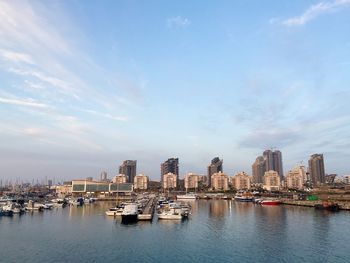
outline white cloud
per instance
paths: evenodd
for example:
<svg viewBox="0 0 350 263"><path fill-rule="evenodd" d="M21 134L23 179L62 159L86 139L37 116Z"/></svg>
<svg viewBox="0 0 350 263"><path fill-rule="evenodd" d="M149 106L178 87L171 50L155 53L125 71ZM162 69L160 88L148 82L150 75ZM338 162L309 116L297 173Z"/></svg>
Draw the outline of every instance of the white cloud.
<svg viewBox="0 0 350 263"><path fill-rule="evenodd" d="M321 2L314 5L313 5L306 10L302 15L290 18L283 21L282 22L283 25L288 26L301 26L308 22L309 21L316 18L316 17L325 13L335 12L339 10L341 8L350 5L350 0L334 0L336 1L328 2Z"/></svg>
<svg viewBox="0 0 350 263"><path fill-rule="evenodd" d="M35 64L31 56L27 54L23 53L16 52L8 50L0 49L0 54L5 60L13 62L20 63Z"/></svg>
<svg viewBox="0 0 350 263"><path fill-rule="evenodd" d="M177 17L172 17L167 19L167 26L171 28L178 27L176 28L181 28L188 27L191 23L191 22L188 18L184 18L180 16L175 16Z"/></svg>
<svg viewBox="0 0 350 263"><path fill-rule="evenodd" d="M0 97L0 103L16 105L23 106L39 108L49 108L50 106L46 104L37 102L35 100L31 99L12 99Z"/></svg>

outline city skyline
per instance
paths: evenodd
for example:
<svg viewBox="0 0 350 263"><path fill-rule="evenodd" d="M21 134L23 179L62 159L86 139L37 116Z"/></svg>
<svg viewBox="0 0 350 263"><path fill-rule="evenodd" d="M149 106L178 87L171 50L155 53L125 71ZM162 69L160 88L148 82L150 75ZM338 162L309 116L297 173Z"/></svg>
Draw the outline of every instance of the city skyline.
<svg viewBox="0 0 350 263"><path fill-rule="evenodd" d="M185 2L105 1L101 3L81 1L0 1L0 117L0 179L60 178L65 179L92 177L98 178L102 171L114 176L118 169L118 162L137 159L138 170L155 180L159 180L159 164L169 157L176 156L180 161L180 177L187 172L205 173L212 156L218 156L225 161L225 171L231 174L241 171L251 174L251 164L266 149L275 148L283 152L283 170L287 171L302 161L306 164L313 153L322 153L325 160L326 173L349 174L350 142L349 72L350 68L350 0L308 1L271 1L267 3L239 1L221 1L217 3Z"/></svg>

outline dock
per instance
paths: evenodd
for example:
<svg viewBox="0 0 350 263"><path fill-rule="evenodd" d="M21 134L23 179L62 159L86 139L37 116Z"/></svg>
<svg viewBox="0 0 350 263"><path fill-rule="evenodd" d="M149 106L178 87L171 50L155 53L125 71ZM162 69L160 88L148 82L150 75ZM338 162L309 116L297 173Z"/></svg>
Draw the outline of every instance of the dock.
<svg viewBox="0 0 350 263"><path fill-rule="evenodd" d="M300 206L309 207L313 207L316 205L314 204L319 204L323 202L320 200L316 201L298 200L282 199L281 202L282 204L289 205ZM342 201L333 201L339 205L339 209L342 210L350 210L350 202Z"/></svg>
<svg viewBox="0 0 350 263"><path fill-rule="evenodd" d="M152 220L155 208L156 200L156 198L152 197L154 198L150 198L147 204L141 213L138 214L138 220Z"/></svg>

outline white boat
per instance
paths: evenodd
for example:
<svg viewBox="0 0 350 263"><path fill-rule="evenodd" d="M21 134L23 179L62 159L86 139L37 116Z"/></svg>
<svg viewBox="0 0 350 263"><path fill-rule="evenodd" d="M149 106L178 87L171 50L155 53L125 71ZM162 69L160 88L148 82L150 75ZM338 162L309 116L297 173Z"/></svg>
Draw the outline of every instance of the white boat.
<svg viewBox="0 0 350 263"><path fill-rule="evenodd" d="M193 194L187 194L183 195L177 195L177 199L180 200L180 199L185 200L193 200L197 199L197 195Z"/></svg>
<svg viewBox="0 0 350 263"><path fill-rule="evenodd" d="M120 207L110 207L112 208L108 208L110 209L106 211L105 214L108 216L121 216L124 209Z"/></svg>
<svg viewBox="0 0 350 263"><path fill-rule="evenodd" d="M181 212L181 209L171 208L164 208L158 212L158 219L175 220L180 220L184 217L183 216Z"/></svg>
<svg viewBox="0 0 350 263"><path fill-rule="evenodd" d="M121 215L123 224L124 223L133 222L137 221L138 209L138 205L135 203L128 203L130 204L126 204Z"/></svg>
<svg viewBox="0 0 350 263"><path fill-rule="evenodd" d="M25 208L26 210L31 211L42 211L43 207L42 204L40 204L36 203L31 200L30 199L26 207Z"/></svg>

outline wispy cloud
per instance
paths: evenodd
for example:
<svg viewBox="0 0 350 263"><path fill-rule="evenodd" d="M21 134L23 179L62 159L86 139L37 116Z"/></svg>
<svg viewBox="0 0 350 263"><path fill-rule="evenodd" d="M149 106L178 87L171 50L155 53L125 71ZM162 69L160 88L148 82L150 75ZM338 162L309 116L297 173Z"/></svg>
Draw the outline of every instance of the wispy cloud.
<svg viewBox="0 0 350 263"><path fill-rule="evenodd" d="M31 56L27 54L8 50L0 49L0 56L4 57L2 58L8 61L19 63L35 64Z"/></svg>
<svg viewBox="0 0 350 263"><path fill-rule="evenodd" d="M342 8L348 6L350 6L350 0L334 0L336 1L321 2L311 6L302 14L299 16L293 17L282 21L282 24L286 26L301 26L314 19L320 15L327 13L335 12L340 10Z"/></svg>
<svg viewBox="0 0 350 263"><path fill-rule="evenodd" d="M0 103L16 105L28 107L43 108L49 108L50 106L46 104L38 102L32 99L12 99L0 97Z"/></svg>
<svg viewBox="0 0 350 263"><path fill-rule="evenodd" d="M128 121L129 119L128 117L122 116L116 116L106 113L99 112L94 110L86 109L81 109L82 112L84 112L98 116L114 120L119 121Z"/></svg>
<svg viewBox="0 0 350 263"><path fill-rule="evenodd" d="M170 28L183 28L188 27L191 23L191 22L188 18L184 18L180 16L175 16L177 17L172 17L167 19L167 26Z"/></svg>

